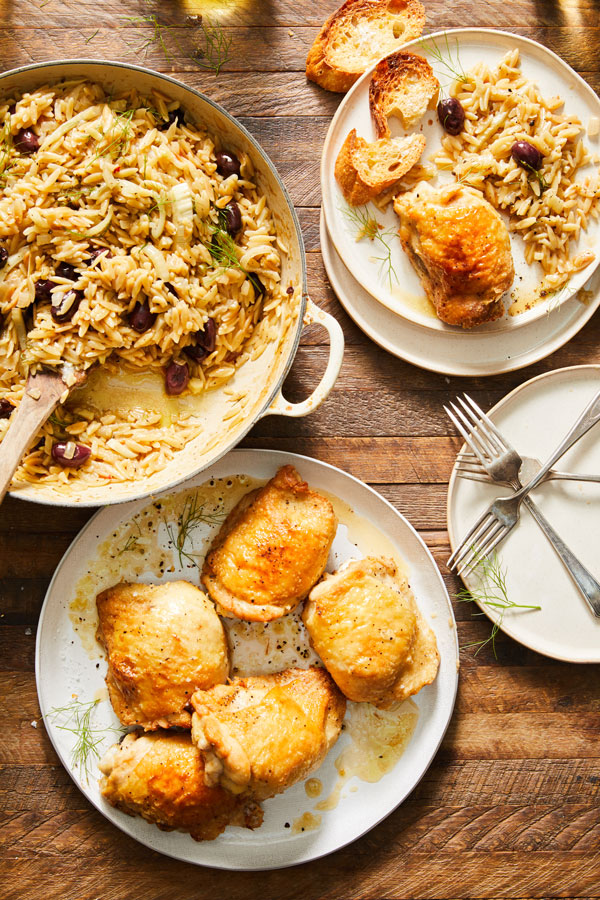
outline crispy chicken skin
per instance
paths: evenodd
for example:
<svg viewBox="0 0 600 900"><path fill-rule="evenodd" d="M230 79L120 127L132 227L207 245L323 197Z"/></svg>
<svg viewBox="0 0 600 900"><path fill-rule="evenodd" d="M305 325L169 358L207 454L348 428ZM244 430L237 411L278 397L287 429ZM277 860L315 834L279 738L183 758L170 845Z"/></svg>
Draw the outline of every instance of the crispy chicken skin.
<svg viewBox="0 0 600 900"><path fill-rule="evenodd" d="M418 610L412 593L405 578L399 574L395 562L385 558L368 557L350 562L333 575L327 575L311 592L302 616L310 637L311 644L344 695L354 701L367 701L384 708L415 693L434 679L437 673L439 658L435 637Z"/></svg>
<svg viewBox="0 0 600 900"><path fill-rule="evenodd" d="M305 597L324 571L330 548L336 532L337 522L331 503L324 497L310 489L291 465L281 468L271 480L261 488L246 495L232 510L215 539L205 561L201 580L222 614L234 616L250 621L269 621L287 614Z"/></svg>
<svg viewBox="0 0 600 900"><path fill-rule="evenodd" d="M500 216L478 191L460 184L448 185L437 190L426 184L419 184L414 190L397 196L394 202L394 209L400 219L399 235L402 245L418 274L439 318L446 323L468 328L500 318L505 312L501 297L512 286L514 270L508 231Z"/></svg>
<svg viewBox="0 0 600 900"><path fill-rule="evenodd" d="M196 688L207 688L226 679L228 675L228 650L223 627L212 603L198 588L186 582L180 581L159 585L122 583L100 593L97 598L99 622L97 638L107 651L108 669L106 680L112 705L123 726L140 725L147 730L174 726L191 727L191 715L185 708Z"/></svg>
<svg viewBox="0 0 600 900"><path fill-rule="evenodd" d="M259 800L274 796L308 775L319 766L339 735L347 703L326 671L315 666L306 670L295 668L273 675L232 679L231 683L195 693L193 699L192 738L204 757L206 783L211 786L219 784L235 794L247 793Z"/></svg>
<svg viewBox="0 0 600 900"><path fill-rule="evenodd" d="M150 734L132 732L106 752L99 764L104 777L100 781L100 789L103 797L112 805L128 815L141 817L165 831L178 830L188 832L197 841L215 839L229 824L255 828L262 823L262 810L252 799L237 797L219 787L207 787L204 778L204 768L201 756L188 734L157 732Z"/></svg>

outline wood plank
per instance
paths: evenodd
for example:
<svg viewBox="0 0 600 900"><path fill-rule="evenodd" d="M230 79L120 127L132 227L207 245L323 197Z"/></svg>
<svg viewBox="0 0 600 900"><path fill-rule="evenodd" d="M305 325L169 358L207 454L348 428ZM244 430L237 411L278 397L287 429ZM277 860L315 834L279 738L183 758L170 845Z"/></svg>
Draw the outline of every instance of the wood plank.
<svg viewBox="0 0 600 900"><path fill-rule="evenodd" d="M519 808L536 807L543 805L578 804L594 808L600 800L600 762L596 759L568 759L564 760L528 759L497 760L492 764L487 760L462 760L450 762L436 759L403 806L419 804L423 807L437 804L458 809L467 806L479 805L487 807L499 806ZM37 813L39 817L60 812L80 813L89 811L91 805L56 758L46 763L27 765L10 762L3 766L0 775L0 798L5 814L11 816L26 813Z"/></svg>
<svg viewBox="0 0 600 900"><path fill-rule="evenodd" d="M87 21L74 28L72 24L54 23L49 25L42 41L38 36L38 29L30 22L20 25L2 23L0 27L0 55L6 69L23 63L23 49L27 50L28 62L45 62L49 59L65 59L79 57L102 60L115 59L169 73L174 71L185 81L188 73L198 73L206 77L206 84L214 88L226 73L266 73L266 77L277 72L304 72L308 52L318 32L317 26L297 25L292 29L286 26L224 25L223 32L231 43L219 74L203 73L197 50L204 45L201 28L184 25L182 16L176 19L177 24L168 24L174 17L160 14L160 20L166 23L161 33L164 48L159 39L153 39L154 25L151 21L132 22L130 17L123 15L110 22L100 20L96 23ZM555 52L578 71L594 71L596 60L594 49L600 37L600 29L597 23L587 25L510 27L511 31L539 42ZM431 18L427 32L432 32L448 26L441 15L438 19ZM470 17L469 26L473 27L490 22L478 23L476 15Z"/></svg>
<svg viewBox="0 0 600 900"><path fill-rule="evenodd" d="M92 840L83 846L79 871L73 875L73 861L58 853L47 856L40 853L28 859L7 858L4 867L6 900L22 900L37 895L25 892L39 890L40 879L44 880L44 897L76 896L79 900L98 900L98 881L107 887L102 890L102 900L135 900L145 894L156 900L172 900L175 884L178 897L206 900L225 891L229 900L247 900L248 894L293 900L309 895L318 886L319 900L338 900L345 885L351 883L354 896L367 900L422 898L499 898L548 896L546 885L553 885L553 897L595 896L600 870L600 861L594 851L475 851L426 853L412 852L398 861L390 825L396 820L392 817L368 836L327 860L296 868L291 878L288 871L261 873L203 871L201 879L196 868L139 849L132 840L123 835L119 836L119 846L111 846L110 857L102 858L106 845L102 828L96 831L97 855L91 856Z"/></svg>

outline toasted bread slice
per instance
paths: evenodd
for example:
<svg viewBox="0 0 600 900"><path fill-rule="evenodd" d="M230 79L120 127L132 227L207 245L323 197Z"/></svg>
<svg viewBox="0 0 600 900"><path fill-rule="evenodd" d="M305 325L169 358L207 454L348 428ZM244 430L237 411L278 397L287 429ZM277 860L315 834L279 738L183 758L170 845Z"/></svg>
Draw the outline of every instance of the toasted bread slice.
<svg viewBox="0 0 600 900"><path fill-rule="evenodd" d="M389 137L390 131L387 120L392 115L400 119L404 128L408 129L421 119L429 105L439 92L439 83L428 61L416 54L407 51L399 50L380 61L374 69L369 91L369 105L378 138Z"/></svg>
<svg viewBox="0 0 600 900"><path fill-rule="evenodd" d="M346 0L339 9L330 16L324 24L308 54L306 72L308 78L329 91L346 92L364 72L379 58L420 35L425 24L425 12L420 0Z"/></svg>
<svg viewBox="0 0 600 900"><path fill-rule="evenodd" d="M365 204L383 192L393 188L421 157L426 143L424 136L415 134L404 137L378 140L370 144L359 136L354 128L347 137L338 155L335 166L335 176L348 203L354 206Z"/></svg>

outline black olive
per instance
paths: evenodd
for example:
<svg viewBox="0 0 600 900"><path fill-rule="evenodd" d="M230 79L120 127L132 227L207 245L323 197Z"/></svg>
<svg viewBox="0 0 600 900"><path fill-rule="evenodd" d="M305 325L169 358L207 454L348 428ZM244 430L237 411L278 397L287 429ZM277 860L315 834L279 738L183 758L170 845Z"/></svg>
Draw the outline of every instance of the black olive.
<svg viewBox="0 0 600 900"><path fill-rule="evenodd" d="M174 123L181 126L186 124L185 119L185 115L184 110L180 107L176 107L178 108L168 111L168 118L160 127L161 130L166 130Z"/></svg>
<svg viewBox="0 0 600 900"><path fill-rule="evenodd" d="M102 254L105 259L109 259L112 258L112 253L107 248L99 247L91 247L89 253L90 253L89 257L85 259L85 264L90 265Z"/></svg>
<svg viewBox="0 0 600 900"><path fill-rule="evenodd" d="M0 269L4 268L7 262L9 256L8 252L5 247L0 247Z"/></svg>
<svg viewBox="0 0 600 900"><path fill-rule="evenodd" d="M525 168L537 171L543 166L543 154L534 146L526 141L516 141L511 148L511 155L515 162Z"/></svg>
<svg viewBox="0 0 600 900"><path fill-rule="evenodd" d="M156 314L152 313L147 302L139 302L138 300L129 315L129 324L137 333L142 333L150 329L153 325L156 319Z"/></svg>
<svg viewBox="0 0 600 900"><path fill-rule="evenodd" d="M236 155L228 151L221 151L216 153L217 171L222 177L226 178L232 175L240 175L240 161Z"/></svg>
<svg viewBox="0 0 600 900"><path fill-rule="evenodd" d="M179 363L173 360L167 368L165 376L165 383L167 395L178 395L182 393L188 385L189 379L189 368L187 363Z"/></svg>
<svg viewBox="0 0 600 900"><path fill-rule="evenodd" d="M194 342L186 347L183 352L189 357L198 362L204 359L214 351L216 344L216 336L217 330L215 321L209 317L204 326L204 330L196 332L194 336Z"/></svg>
<svg viewBox="0 0 600 900"><path fill-rule="evenodd" d="M51 300L51 292L53 288L58 286L58 283L48 279L39 279L35 284L35 300L39 302Z"/></svg>
<svg viewBox="0 0 600 900"><path fill-rule="evenodd" d="M439 101L437 108L437 113L440 123L446 132L452 135L457 135L463 130L465 119L465 113L461 103L455 98L449 98Z"/></svg>
<svg viewBox="0 0 600 900"><path fill-rule="evenodd" d="M169 282L164 282L165 286L169 292L175 296L178 296L177 292L173 284Z"/></svg>
<svg viewBox="0 0 600 900"><path fill-rule="evenodd" d="M16 149L21 153L27 155L34 153L39 149L39 139L31 129L23 129L16 134L13 141Z"/></svg>
<svg viewBox="0 0 600 900"><path fill-rule="evenodd" d="M54 321L60 324L71 320L78 308L84 295L82 291L70 290L60 297L53 296L52 301L51 314Z"/></svg>
<svg viewBox="0 0 600 900"><path fill-rule="evenodd" d="M62 261L56 266L55 274L62 278L68 279L74 281L78 280L79 274L73 265Z"/></svg>
<svg viewBox="0 0 600 900"><path fill-rule="evenodd" d="M249 273L248 277L252 284L254 288L257 297L261 297L266 293L266 289L264 285L260 279L253 273Z"/></svg>
<svg viewBox="0 0 600 900"><path fill-rule="evenodd" d="M63 466L69 468L76 468L81 466L88 460L91 455L91 449L85 445L76 443L72 449L73 452L68 454L67 447L70 442L57 442L52 445L51 454L54 460Z"/></svg>
<svg viewBox="0 0 600 900"><path fill-rule="evenodd" d="M15 407L10 401L5 398L0 398L0 419L6 419L10 417Z"/></svg>
<svg viewBox="0 0 600 900"><path fill-rule="evenodd" d="M235 201L231 201L224 209L224 215L226 227L229 234L233 236L237 235L241 230L243 225L241 212L239 206Z"/></svg>

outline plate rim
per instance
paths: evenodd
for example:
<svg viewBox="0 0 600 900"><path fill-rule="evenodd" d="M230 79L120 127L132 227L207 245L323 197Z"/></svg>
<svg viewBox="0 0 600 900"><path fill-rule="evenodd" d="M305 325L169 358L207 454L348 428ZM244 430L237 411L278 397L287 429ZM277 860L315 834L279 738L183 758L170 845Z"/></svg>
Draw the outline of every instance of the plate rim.
<svg viewBox="0 0 600 900"><path fill-rule="evenodd" d="M502 408L506 403L510 402L524 389L539 381L559 376L565 377L566 373L585 370L592 370L600 373L600 364L591 363L572 366L567 366L541 373L517 386L504 396L487 413L494 413ZM517 637L500 624L500 630L513 640L522 646L545 657L568 663L580 665L600 663L600 654L595 658L582 658L574 659L569 656L546 652ZM457 453L457 457L452 470L448 488L446 508L448 534L451 550L455 551L456 539L453 532L451 516L451 500L458 477L456 470L459 457L467 445L463 443ZM483 607L475 600L478 606L491 621L495 621Z"/></svg>
<svg viewBox="0 0 600 900"><path fill-rule="evenodd" d="M188 483L204 476L209 480L214 467L223 465L227 457L235 455L271 456L276 459L293 458L300 465L305 462L338 472L384 504L397 516L401 518L425 551L446 601L449 615L455 625L452 629L456 666L449 669L454 683L446 714L436 743L409 790L401 796L396 803L372 823L355 835L337 846L314 854L309 848L308 857L276 864L248 867L184 859L177 853L154 846L128 831L125 813L123 822L108 818L101 804L88 794L76 778L72 767L55 742L52 726L46 724L40 685L42 680L41 665L43 623L49 606L54 585L60 572L83 535L89 531L102 514L117 515L121 517L128 504L132 506L143 504L150 498L142 498L100 508L88 521L72 540L58 563L45 594L36 629L35 668L36 691L46 734L63 767L86 800L102 815L103 819L149 850L187 864L223 871L268 871L286 868L315 861L340 850L367 834L395 811L415 789L430 767L439 749L454 714L458 687L460 664L460 651L455 617L452 602L440 569L434 559L431 551L410 521L389 501L369 485L339 467L312 457L287 451L255 448L237 448L218 460L177 487L175 491L170 488L152 495L156 499L185 490Z"/></svg>
<svg viewBox="0 0 600 900"><path fill-rule="evenodd" d="M324 214L321 209L320 230L320 247L327 276L336 296L346 312L360 329L375 343L391 354L426 371L432 371L441 374L462 377L490 377L520 370L534 364L556 352L572 339L590 320L600 305L600 284L595 297L589 305L582 305L566 327L562 327L555 333L556 342L547 349L547 341L540 345L538 349L524 359L522 354L505 359L503 367L486 370L479 368L465 370L449 364L431 364L431 357L421 358L397 346L393 346L384 335L379 334L363 316L355 310L352 301L348 300L347 293L341 286L341 280L337 273L332 276L332 271L338 263L350 279L355 280L336 250L329 235ZM446 340L453 337L455 333L428 331L415 323L395 315L395 322L397 327L418 333L420 332L430 340ZM377 301L356 282L356 292L362 291L365 302L374 304L373 308L386 315L394 316L392 312ZM484 333L469 332L464 335L465 340L474 341L484 336Z"/></svg>
<svg viewBox="0 0 600 900"><path fill-rule="evenodd" d="M403 45L398 49L413 49L424 41L451 36L468 34L478 36L492 34L534 47L544 55L548 56L561 68L566 69L593 102L600 106L600 98L582 76L555 52L541 43L531 38L500 29L483 27L462 27L443 29L419 36ZM331 147L334 132L340 119L353 97L371 75L377 64L377 60L358 79L342 99L331 121L324 140L320 165L320 180L323 197L321 206L332 244L343 264L346 265L335 238L329 226L325 198L327 192L322 187L331 181L326 170L332 152ZM354 279L375 301L398 317L423 328L430 332L437 331L446 335L451 328L452 333L465 335L470 333L456 326L450 326L436 318L436 325L432 326L425 321L425 317L414 317L410 311L406 313L399 312L383 300L373 294L363 281L357 277L349 270ZM548 312L541 304L539 309L528 310L525 314L530 316L524 321L515 322L512 326L501 331L490 332L497 335L503 335L538 322ZM600 265L600 253L596 253L595 261L588 268L586 281L593 276ZM567 294L559 301L559 307L573 298L584 283L577 290Z"/></svg>

